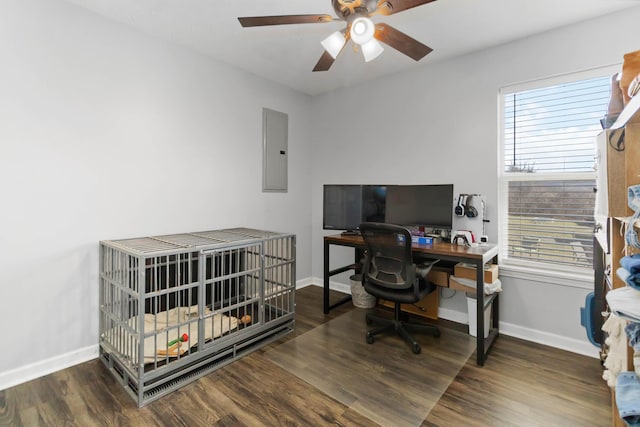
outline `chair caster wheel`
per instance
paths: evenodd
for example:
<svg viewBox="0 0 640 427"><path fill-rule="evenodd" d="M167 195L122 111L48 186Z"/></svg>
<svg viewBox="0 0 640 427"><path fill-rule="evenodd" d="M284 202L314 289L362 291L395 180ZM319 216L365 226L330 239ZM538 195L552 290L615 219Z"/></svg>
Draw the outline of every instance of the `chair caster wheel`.
<svg viewBox="0 0 640 427"><path fill-rule="evenodd" d="M420 354L421 352L421 347L416 343L415 342L412 346L412 350L414 354Z"/></svg>
<svg viewBox="0 0 640 427"><path fill-rule="evenodd" d="M433 336L437 338L440 337L441 333L439 329L436 329L433 334Z"/></svg>
<svg viewBox="0 0 640 427"><path fill-rule="evenodd" d="M366 338L366 342L369 344L373 344L374 340L374 337L370 335L367 332Z"/></svg>

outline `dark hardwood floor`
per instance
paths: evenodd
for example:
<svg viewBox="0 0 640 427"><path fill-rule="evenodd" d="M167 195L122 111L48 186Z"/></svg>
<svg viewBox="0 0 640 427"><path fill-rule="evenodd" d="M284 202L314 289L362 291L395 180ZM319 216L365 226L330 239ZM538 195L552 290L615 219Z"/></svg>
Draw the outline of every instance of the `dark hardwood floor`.
<svg viewBox="0 0 640 427"><path fill-rule="evenodd" d="M0 392L0 426L321 426L325 425L372 426L376 424L269 361L263 354L279 341L226 366L142 408L138 408L98 359L87 362ZM475 353L468 360L434 408L423 422L423 426L610 426L610 400L609 389L600 377L602 371L598 360L502 335L495 344L484 367L475 366ZM310 286L296 292L296 330L282 340L290 340L350 310L351 304L345 304L325 316L322 312L322 288ZM444 326L462 328L466 327L441 321Z"/></svg>

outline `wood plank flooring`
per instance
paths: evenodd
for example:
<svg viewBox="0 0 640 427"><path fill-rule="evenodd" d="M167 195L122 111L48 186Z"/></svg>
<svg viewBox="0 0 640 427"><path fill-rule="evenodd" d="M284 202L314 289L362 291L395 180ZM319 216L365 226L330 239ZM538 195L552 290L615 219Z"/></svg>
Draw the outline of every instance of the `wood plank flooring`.
<svg viewBox="0 0 640 427"><path fill-rule="evenodd" d="M378 425L267 360L264 353L279 341L216 371L143 408L138 408L98 359L90 361L0 392L0 426L317 426L331 425L348 426L373 426ZM434 408L423 422L423 426L610 426L610 393L600 376L602 371L598 360L513 338L501 336L495 344L484 367L475 366L475 353L468 360ZM290 340L350 310L351 304L345 304L325 316L322 312L322 288L310 286L296 292L296 331L282 340ZM439 321L449 327L456 324Z"/></svg>

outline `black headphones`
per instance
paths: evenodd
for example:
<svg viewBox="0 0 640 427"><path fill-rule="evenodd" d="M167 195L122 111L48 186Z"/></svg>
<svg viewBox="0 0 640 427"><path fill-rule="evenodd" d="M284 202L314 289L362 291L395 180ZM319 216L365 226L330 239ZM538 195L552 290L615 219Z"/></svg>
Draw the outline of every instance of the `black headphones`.
<svg viewBox="0 0 640 427"><path fill-rule="evenodd" d="M455 208L454 213L458 216L464 216L465 214L465 208L464 204L466 199L466 195L460 193L457 205Z"/></svg>
<svg viewBox="0 0 640 427"><path fill-rule="evenodd" d="M466 200L466 202L464 208L465 215L469 218L473 218L478 216L478 212L476 208L473 205L473 195L467 195Z"/></svg>

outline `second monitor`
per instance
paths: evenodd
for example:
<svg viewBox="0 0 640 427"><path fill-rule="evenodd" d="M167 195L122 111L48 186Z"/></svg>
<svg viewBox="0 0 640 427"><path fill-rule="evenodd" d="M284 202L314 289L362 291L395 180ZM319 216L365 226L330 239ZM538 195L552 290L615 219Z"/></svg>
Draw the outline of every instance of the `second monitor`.
<svg viewBox="0 0 640 427"><path fill-rule="evenodd" d="M420 226L437 229L451 230L453 222L453 203L454 195L453 184L445 184L443 185L392 185L386 187L386 197L385 222L408 226Z"/></svg>

